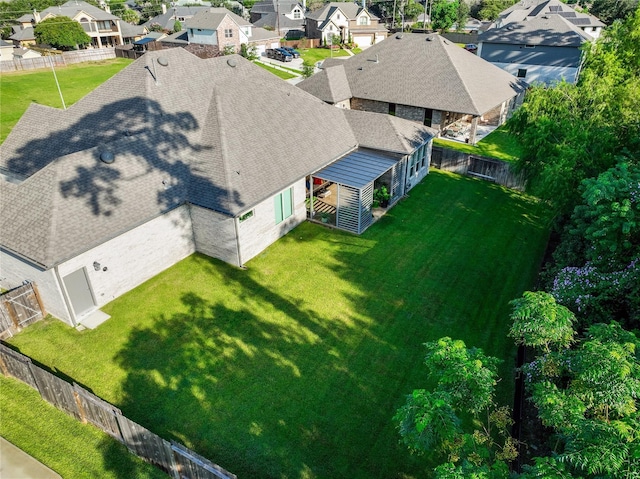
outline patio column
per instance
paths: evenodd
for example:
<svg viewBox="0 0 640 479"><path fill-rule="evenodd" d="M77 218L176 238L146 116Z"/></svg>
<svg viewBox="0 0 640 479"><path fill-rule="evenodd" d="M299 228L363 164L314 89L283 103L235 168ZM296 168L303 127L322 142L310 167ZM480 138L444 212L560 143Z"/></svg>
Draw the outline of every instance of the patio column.
<svg viewBox="0 0 640 479"><path fill-rule="evenodd" d="M478 116L474 116L472 119L471 126L469 134L469 144L475 145L476 142L475 137L476 139L476 134L478 122Z"/></svg>

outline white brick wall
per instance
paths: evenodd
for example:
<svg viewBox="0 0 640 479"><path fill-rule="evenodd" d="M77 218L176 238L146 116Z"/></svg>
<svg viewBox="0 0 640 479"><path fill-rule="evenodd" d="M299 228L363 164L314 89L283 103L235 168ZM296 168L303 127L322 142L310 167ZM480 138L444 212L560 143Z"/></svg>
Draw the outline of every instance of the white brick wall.
<svg viewBox="0 0 640 479"><path fill-rule="evenodd" d="M235 230L234 219L229 217L204 208L193 205L191 207L191 214L193 225L194 238L196 251L240 267Z"/></svg>
<svg viewBox="0 0 640 479"><path fill-rule="evenodd" d="M195 251L189 208L186 204L158 217L59 265L58 269L61 278L85 266L92 291L98 308L130 290L191 254ZM93 262L98 262L102 268L97 272L93 266ZM108 271L102 271L105 266Z"/></svg>
<svg viewBox="0 0 640 479"><path fill-rule="evenodd" d="M278 239L306 220L305 195L305 184L304 179L293 184L293 215L279 224L275 225L274 197L269 198L256 206L252 217L240 223L238 227L241 247L241 257L243 264L250 260Z"/></svg>

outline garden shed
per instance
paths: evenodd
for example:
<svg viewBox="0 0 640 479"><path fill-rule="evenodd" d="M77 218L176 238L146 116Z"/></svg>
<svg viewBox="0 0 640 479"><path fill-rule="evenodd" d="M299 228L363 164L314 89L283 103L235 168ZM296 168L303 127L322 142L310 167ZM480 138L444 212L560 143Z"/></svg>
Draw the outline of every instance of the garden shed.
<svg viewBox="0 0 640 479"><path fill-rule="evenodd" d="M372 207L374 199L374 189L385 185L390 194L390 204L398 200L402 194L401 185L402 166L405 161L393 156L367 150L359 149L326 167L312 175L308 185L314 184L313 194L308 189L310 214L312 218L319 212L324 222L329 222L338 228L359 234L373 223Z"/></svg>

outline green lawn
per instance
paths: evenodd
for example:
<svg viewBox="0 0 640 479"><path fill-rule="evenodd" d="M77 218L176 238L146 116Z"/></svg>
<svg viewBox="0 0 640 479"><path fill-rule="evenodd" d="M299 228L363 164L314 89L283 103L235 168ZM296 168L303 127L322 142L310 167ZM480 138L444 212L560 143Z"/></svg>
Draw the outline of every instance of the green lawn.
<svg viewBox="0 0 640 479"><path fill-rule="evenodd" d="M344 57L349 55L345 50L341 49L332 51L326 48L313 48L311 49L299 49L300 54L304 61L311 65L314 65L318 62L331 57Z"/></svg>
<svg viewBox="0 0 640 479"><path fill-rule="evenodd" d="M33 456L65 478L84 479L116 479L123 478L156 479L167 478L166 474L139 459L128 451L126 447L91 425L84 425L72 417L45 402L36 391L16 380L6 378L0 375L0 435Z"/></svg>
<svg viewBox="0 0 640 479"><path fill-rule="evenodd" d="M256 65L272 73L280 78L284 80L289 80L287 79L295 78L297 75L275 68L272 67L264 63L258 62L254 62Z"/></svg>
<svg viewBox="0 0 640 479"><path fill-rule="evenodd" d="M51 68L43 70L9 73L3 73L0 77L1 109L0 124L0 144L4 140L26 110L31 102L42 104L62 109L62 104ZM128 59L115 59L101 62L91 62L55 68L56 73L65 103L67 107L76 102L130 63Z"/></svg>
<svg viewBox="0 0 640 479"><path fill-rule="evenodd" d="M448 335L504 359L498 400L512 404L515 347L507 337L509 301L532 286L547 239L549 220L542 206L533 199L480 180L434 171L386 216L359 237L306 222L249 262L244 270L195 254L103 308L112 318L95 330L79 332L54 319L37 323L9 341L14 347L74 379L121 408L124 414L167 439L176 439L243 478L348 478L353 479L429 477L429 462L423 457L411 456L400 444L391 416L413 389L426 386L422 343Z"/></svg>
<svg viewBox="0 0 640 479"><path fill-rule="evenodd" d="M440 138L434 139L434 145L441 146L468 153L508 161L512 161L520 157L522 152L521 146L516 138L507 131L506 125L503 125L478 142L475 146L463 143L448 140Z"/></svg>

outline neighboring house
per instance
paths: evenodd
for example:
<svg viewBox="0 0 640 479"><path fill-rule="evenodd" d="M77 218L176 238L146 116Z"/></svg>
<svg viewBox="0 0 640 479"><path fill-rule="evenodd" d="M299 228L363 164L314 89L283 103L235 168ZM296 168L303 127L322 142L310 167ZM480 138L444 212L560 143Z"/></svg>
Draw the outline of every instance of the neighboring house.
<svg viewBox="0 0 640 479"><path fill-rule="evenodd" d="M39 52L25 48L21 47L15 47L13 50L13 55L14 59L18 60L39 58L42 56Z"/></svg>
<svg viewBox="0 0 640 479"><path fill-rule="evenodd" d="M322 199L314 193L317 185L335 190L333 211L336 227L359 233L372 222L373 187L385 183L396 199L428 171L433 130L392 116L333 108L237 55L202 60L180 48L147 53L65 111L32 103L0 148L0 287L9 289L29 279L36 282L47 311L74 327L100 307L196 251L240 267L313 214Z"/></svg>
<svg viewBox="0 0 640 479"><path fill-rule="evenodd" d="M504 122L522 101L526 87L525 83L437 34L403 34L399 33L359 54L342 61L324 62L330 66L297 85L326 102L340 107L384 113L411 120L434 128L441 134L459 138L463 136L470 143L475 144L478 127L484 125L498 126Z"/></svg>
<svg viewBox="0 0 640 479"><path fill-rule="evenodd" d="M559 14L534 18L526 21L509 23L501 27L492 28L480 34L477 55L504 70L531 83L542 83L550 85L563 80L573 84L577 81L582 61L582 45L593 40L585 33Z"/></svg>
<svg viewBox="0 0 640 479"><path fill-rule="evenodd" d="M255 3L250 10L250 21L257 27L264 28L279 32L280 37L293 38L300 38L304 36L305 32L306 0L301 3L291 0L263 0Z"/></svg>
<svg viewBox="0 0 640 479"><path fill-rule="evenodd" d="M20 25L12 27L14 33L9 37L16 46L26 46L36 43L33 27L44 20L58 16L66 16L78 22L91 39L91 46L98 48L109 46L121 45L124 43L120 25L121 19L109 13L107 5L107 11L80 0L72 0L62 5L48 8L39 13L34 10L33 14L24 15L18 19Z"/></svg>
<svg viewBox="0 0 640 479"><path fill-rule="evenodd" d="M124 44L131 44L145 37L149 32L147 28L143 25L133 25L123 21L121 21L120 24L122 36Z"/></svg>
<svg viewBox="0 0 640 479"><path fill-rule="evenodd" d="M566 3L556 0L523 0L501 12L494 24L498 28L511 23L528 21L537 18L553 16L558 16L562 17L594 39L599 37L605 24L592 15L579 12Z"/></svg>
<svg viewBox="0 0 640 479"><path fill-rule="evenodd" d="M255 27L243 18L224 8L211 8L207 11L198 13L193 17L186 21L185 28L187 32L189 43L216 46L221 53L225 48L231 47L236 53L240 52L242 44L255 46L257 54L261 55L268 48L277 48L280 44L280 38L277 33L268 31L264 29Z"/></svg>
<svg viewBox="0 0 640 479"><path fill-rule="evenodd" d="M379 18L357 3L343 2L331 2L315 12L307 13L306 26L306 37L314 39L321 39L324 43L328 44L333 36L339 36L342 42L351 41L361 47L367 47L378 43L388 36L388 32L385 26L379 23Z"/></svg>
<svg viewBox="0 0 640 479"><path fill-rule="evenodd" d="M184 29L185 22L198 13L208 11L212 8L209 6L175 6L168 8L166 4L162 3L162 14L152 18L143 24L147 29L151 30L152 25L158 25L163 31L174 31L175 21L180 21Z"/></svg>
<svg viewBox="0 0 640 479"><path fill-rule="evenodd" d="M14 48L13 44L0 39L0 61L12 61L13 59L13 54Z"/></svg>

